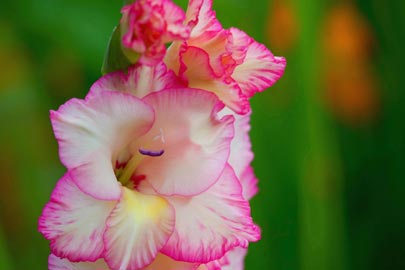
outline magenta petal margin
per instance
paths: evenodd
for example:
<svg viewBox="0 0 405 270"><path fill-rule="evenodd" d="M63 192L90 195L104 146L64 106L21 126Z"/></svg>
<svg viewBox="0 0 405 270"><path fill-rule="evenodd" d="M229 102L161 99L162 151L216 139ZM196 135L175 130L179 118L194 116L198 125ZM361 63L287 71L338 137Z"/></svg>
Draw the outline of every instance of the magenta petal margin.
<svg viewBox="0 0 405 270"><path fill-rule="evenodd" d="M59 180L39 219L39 230L50 243L51 252L48 263L48 270L95 269L140 270L244 270L244 257L250 243L261 239L261 230L252 220L249 201L258 191L258 181L251 165L254 156L249 135L251 108L249 98L273 85L283 74L287 61L282 57L274 56L264 45L257 42L241 30L234 28L224 29L212 9L212 0L190 0L186 12L169 0L137 0L121 8L121 47L125 55L139 55L138 61L125 70L106 74L94 83L84 99L71 99L51 113L51 121L59 147L59 157L67 172Z"/></svg>

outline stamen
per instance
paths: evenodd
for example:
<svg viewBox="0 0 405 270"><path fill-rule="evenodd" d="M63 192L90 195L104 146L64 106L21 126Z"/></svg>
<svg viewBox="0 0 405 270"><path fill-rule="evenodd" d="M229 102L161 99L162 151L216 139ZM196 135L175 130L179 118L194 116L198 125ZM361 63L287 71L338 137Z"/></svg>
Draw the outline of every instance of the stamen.
<svg viewBox="0 0 405 270"><path fill-rule="evenodd" d="M140 154L150 156L155 157L163 155L164 151L163 149L158 151L148 150L141 148L140 147L139 152Z"/></svg>
<svg viewBox="0 0 405 270"><path fill-rule="evenodd" d="M131 158L127 163L127 164L124 169L123 167L122 173L119 174L118 179L121 184L125 186L127 184L135 170L143 158L143 156L139 154L134 154Z"/></svg>
<svg viewBox="0 0 405 270"><path fill-rule="evenodd" d="M164 133L162 128L159 129L159 134L154 137L153 140L154 141L158 140L160 139L162 143L165 143Z"/></svg>
<svg viewBox="0 0 405 270"><path fill-rule="evenodd" d="M165 143L165 140L163 130L162 128L158 129L160 130L160 136L162 143Z"/></svg>
<svg viewBox="0 0 405 270"><path fill-rule="evenodd" d="M125 168L122 169L122 173L121 171L117 171L116 174L118 178L118 181L122 183L121 184L125 186L130 180L137 167L143 159L146 156L157 157L163 155L164 151L163 149L158 151L149 150L141 148L140 147L139 152L140 153L135 153L127 163L125 167Z"/></svg>

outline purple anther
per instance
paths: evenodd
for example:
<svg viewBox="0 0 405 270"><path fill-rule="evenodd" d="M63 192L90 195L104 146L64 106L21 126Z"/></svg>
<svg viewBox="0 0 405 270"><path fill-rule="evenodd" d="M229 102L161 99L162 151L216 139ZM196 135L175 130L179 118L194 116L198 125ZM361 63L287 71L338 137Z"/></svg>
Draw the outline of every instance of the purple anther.
<svg viewBox="0 0 405 270"><path fill-rule="evenodd" d="M140 148L139 151L140 154L155 157L163 155L164 151L163 149L158 151L148 150Z"/></svg>

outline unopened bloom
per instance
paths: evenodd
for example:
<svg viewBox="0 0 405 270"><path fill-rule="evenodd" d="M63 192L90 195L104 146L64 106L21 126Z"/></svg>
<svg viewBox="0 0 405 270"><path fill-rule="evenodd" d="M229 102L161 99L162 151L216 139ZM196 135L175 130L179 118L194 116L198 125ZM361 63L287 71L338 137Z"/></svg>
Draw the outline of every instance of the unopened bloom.
<svg viewBox="0 0 405 270"><path fill-rule="evenodd" d="M102 91L90 95L84 100L73 99L51 114L55 134L58 139L61 159L69 172L59 181L40 219L40 230L51 242L51 251L57 256L74 262L83 261L94 261L103 257L111 269L141 269L153 263L160 253L174 260L198 264L203 264L222 258L227 251L239 246L246 248L249 242L258 240L260 236L258 229L251 220L249 204L243 197L242 187L232 168L228 163L230 144L234 134L232 116L217 117L217 113L223 108L223 104L211 93L195 89L168 89L151 93L141 100L132 95L118 92Z"/></svg>
<svg viewBox="0 0 405 270"><path fill-rule="evenodd" d="M212 0L190 0L186 14L185 24L191 27L190 37L184 41L175 41L168 50L164 60L168 67L173 70L191 87L198 88L213 92L230 108L240 114L247 114L250 110L248 99L258 92L262 91L271 86L282 76L286 65L284 57L276 57L262 44L258 43L242 31L236 28L224 29L216 18L212 6Z"/></svg>
<svg viewBox="0 0 405 270"><path fill-rule="evenodd" d="M190 31L188 26L182 25L185 17L184 11L169 0L136 0L134 3L124 6L121 11L123 15L121 21L122 42L124 49L129 49L142 55L140 61L153 63L162 59L166 50L165 43L180 39L184 39L188 37Z"/></svg>

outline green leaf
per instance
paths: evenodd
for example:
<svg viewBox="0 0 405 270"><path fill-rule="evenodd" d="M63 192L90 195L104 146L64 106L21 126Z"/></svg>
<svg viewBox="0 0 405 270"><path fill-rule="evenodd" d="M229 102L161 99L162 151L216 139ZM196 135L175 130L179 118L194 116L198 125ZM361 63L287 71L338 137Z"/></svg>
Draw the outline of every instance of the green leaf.
<svg viewBox="0 0 405 270"><path fill-rule="evenodd" d="M120 26L115 27L111 36L109 42L106 53L104 59L101 71L103 75L114 71L121 70L126 70L131 64L136 62L139 57L139 55L131 51L131 60L127 58L128 53L125 54L121 45L121 35Z"/></svg>

